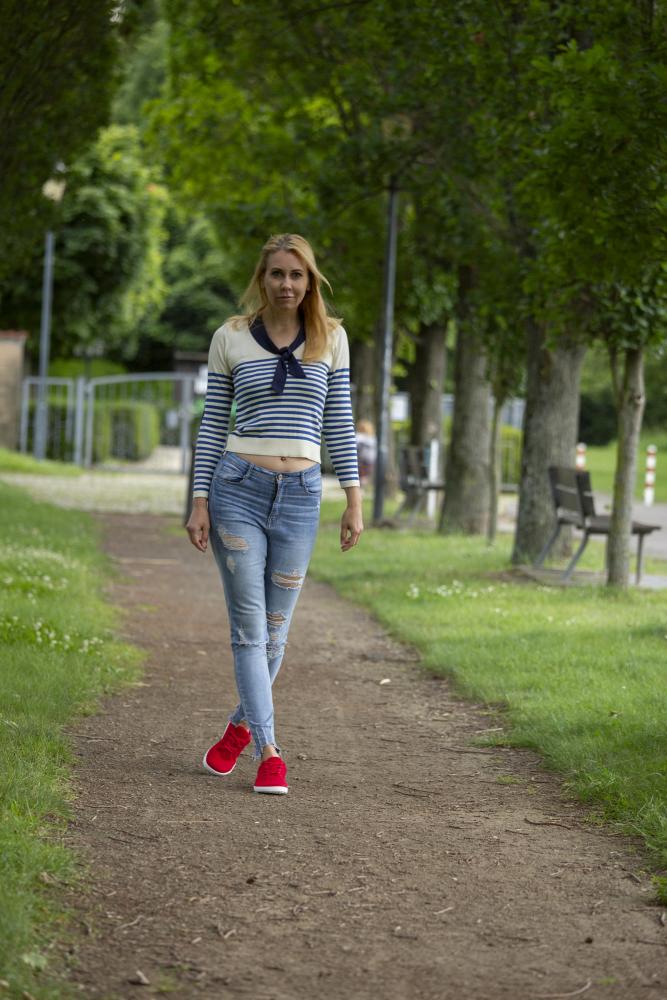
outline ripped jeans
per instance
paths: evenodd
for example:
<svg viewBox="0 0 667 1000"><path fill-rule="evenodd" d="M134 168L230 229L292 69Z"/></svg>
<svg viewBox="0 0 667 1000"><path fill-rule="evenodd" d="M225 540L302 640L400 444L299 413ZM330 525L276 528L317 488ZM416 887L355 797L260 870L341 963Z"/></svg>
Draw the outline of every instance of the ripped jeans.
<svg viewBox="0 0 667 1000"><path fill-rule="evenodd" d="M254 739L256 758L266 744L275 744L272 685L281 666L290 622L306 573L318 529L321 492L321 472L319 464L300 472L276 473L251 463L234 453L226 452L220 460L213 475L209 496L210 541L223 584L229 619L236 681L240 702L230 718L235 725L246 720Z"/></svg>

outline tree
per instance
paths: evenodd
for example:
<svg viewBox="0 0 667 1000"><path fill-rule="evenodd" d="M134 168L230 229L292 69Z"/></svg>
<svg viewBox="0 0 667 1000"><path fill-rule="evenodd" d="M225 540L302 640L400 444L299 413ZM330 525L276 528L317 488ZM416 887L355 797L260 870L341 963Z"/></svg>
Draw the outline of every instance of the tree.
<svg viewBox="0 0 667 1000"><path fill-rule="evenodd" d="M589 301L587 332L602 336L609 347L619 412L617 464L609 550L608 583L627 587L632 496L638 439L643 407L643 358L647 345L664 339L664 263L667 247L667 108L663 97L667 76L667 15L657 3L617 0L595 6L585 21L579 16L579 29L553 60L536 62L548 97L549 127L543 138L539 168L534 171L534 195L539 197L552 223L548 258L552 274L560 276L560 299Z"/></svg>
<svg viewBox="0 0 667 1000"><path fill-rule="evenodd" d="M68 166L107 118L114 79L118 21L114 19L115 4L108 1L72 4L71 0L36 0L28 5L12 0L2 0L0 11L4 40L0 50L0 135L0 281L32 257L35 245L41 245L44 231L49 227L51 210L40 192L60 161Z"/></svg>
<svg viewBox="0 0 667 1000"><path fill-rule="evenodd" d="M166 221L169 237L164 253L162 272L164 291L159 316L150 315L139 325L139 343L134 363L136 367L144 369L168 369L172 366L174 350L207 352L213 331L230 315L237 311L236 304L242 289L232 290L224 278L230 269L227 257L221 249L212 222L202 215L189 216L176 206L171 204Z"/></svg>
<svg viewBox="0 0 667 1000"><path fill-rule="evenodd" d="M163 222L168 197L143 163L137 133L133 127L112 126L100 132L96 141L69 169L58 239L54 276L52 355L67 357L100 340L106 353L119 360L130 360L136 354L140 328L158 320L163 300L162 262ZM39 282L41 256L35 256L31 268L16 276L4 292L6 312L27 329L37 328L40 305Z"/></svg>

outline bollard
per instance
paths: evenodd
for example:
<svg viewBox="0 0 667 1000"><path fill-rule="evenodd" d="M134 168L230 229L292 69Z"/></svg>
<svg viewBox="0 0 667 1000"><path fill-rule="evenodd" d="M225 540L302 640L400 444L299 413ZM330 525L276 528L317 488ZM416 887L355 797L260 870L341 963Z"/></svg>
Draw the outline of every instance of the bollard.
<svg viewBox="0 0 667 1000"><path fill-rule="evenodd" d="M645 479L644 490L644 504L648 506L654 504L656 469L657 459L657 446L653 445L649 445L647 449Z"/></svg>
<svg viewBox="0 0 667 1000"><path fill-rule="evenodd" d="M576 452L575 467L579 470L585 470L586 466L586 444L581 442L576 445Z"/></svg>

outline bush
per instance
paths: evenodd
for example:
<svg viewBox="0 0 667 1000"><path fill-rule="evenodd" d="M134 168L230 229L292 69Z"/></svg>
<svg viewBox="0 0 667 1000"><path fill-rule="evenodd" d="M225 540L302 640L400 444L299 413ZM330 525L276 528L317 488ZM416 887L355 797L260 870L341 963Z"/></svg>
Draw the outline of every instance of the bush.
<svg viewBox="0 0 667 1000"><path fill-rule="evenodd" d="M127 370L123 365L101 358L94 358L88 361L82 358L56 358L49 363L49 376L54 377L76 378L81 376L94 377L125 374Z"/></svg>
<svg viewBox="0 0 667 1000"><path fill-rule="evenodd" d="M519 428L503 425L501 429L501 440L500 444L501 460L501 482L504 486L509 485L518 485L520 481L521 467L522 432Z"/></svg>
<svg viewBox="0 0 667 1000"><path fill-rule="evenodd" d="M132 461L139 461L148 457L159 443L160 437L160 421L158 409L152 404L144 401L119 400L117 401L101 401L95 404L93 458L93 462L102 462L110 458L120 458Z"/></svg>
<svg viewBox="0 0 667 1000"><path fill-rule="evenodd" d="M160 417L158 407L146 401L126 400L96 401L94 407L93 430L93 463L103 462L113 458L138 461L148 457L160 441ZM67 406L61 397L50 397L49 402L49 432L47 446L47 458L69 460L73 458L73 443L67 440ZM33 448L34 413L36 404L32 402L30 408L29 431L27 446L29 453Z"/></svg>

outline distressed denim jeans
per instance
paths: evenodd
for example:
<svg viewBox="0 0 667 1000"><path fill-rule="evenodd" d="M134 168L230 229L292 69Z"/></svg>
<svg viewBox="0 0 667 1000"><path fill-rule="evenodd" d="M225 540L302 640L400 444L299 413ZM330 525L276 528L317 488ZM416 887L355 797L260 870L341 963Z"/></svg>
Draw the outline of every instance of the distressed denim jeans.
<svg viewBox="0 0 667 1000"><path fill-rule="evenodd" d="M229 620L236 681L240 701L229 720L236 724L246 719L253 736L257 758L266 744L277 745L275 737L272 687L281 665L291 619L306 573L318 529L321 494L321 470L318 464L300 472L276 473L251 463L234 453L226 452L220 460L213 475L209 496L210 541L223 584Z"/></svg>

